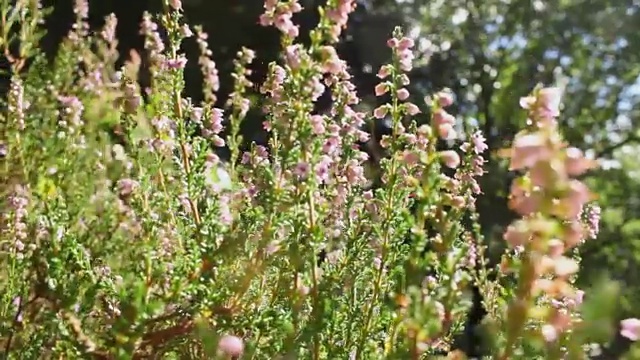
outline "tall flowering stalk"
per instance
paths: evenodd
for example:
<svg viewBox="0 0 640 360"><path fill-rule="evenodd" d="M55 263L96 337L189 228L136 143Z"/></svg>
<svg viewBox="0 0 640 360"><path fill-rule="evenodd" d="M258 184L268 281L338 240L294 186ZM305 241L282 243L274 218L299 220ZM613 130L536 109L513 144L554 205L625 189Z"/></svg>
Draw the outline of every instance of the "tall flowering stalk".
<svg viewBox="0 0 640 360"><path fill-rule="evenodd" d="M528 128L517 134L508 155L510 159L510 170L527 172L513 182L509 199L509 207L522 217L507 228L504 237L510 247L517 249L518 256L512 258L511 263L507 267L518 273L518 285L508 309L506 339L500 359L507 359L514 356L514 351L523 345L523 335L528 331L532 318L541 323L540 334L549 345L549 357L562 358L561 338L569 333L577 320L571 316L571 309L581 302L581 293L572 287L572 277L579 269L578 259L572 257L571 252L587 238L588 230L580 217L584 207L593 197L586 185L575 178L593 167L593 162L587 159L580 150L568 146L560 134L557 121L559 114L560 90L556 88L538 88L529 96L521 99L520 105L528 112Z"/></svg>

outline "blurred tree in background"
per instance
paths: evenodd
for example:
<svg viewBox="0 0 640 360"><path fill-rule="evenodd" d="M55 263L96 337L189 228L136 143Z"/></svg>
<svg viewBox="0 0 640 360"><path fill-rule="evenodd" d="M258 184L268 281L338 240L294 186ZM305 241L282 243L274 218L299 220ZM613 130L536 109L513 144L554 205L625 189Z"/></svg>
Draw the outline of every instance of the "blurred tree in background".
<svg viewBox="0 0 640 360"><path fill-rule="evenodd" d="M419 98L445 87L452 88L457 98L454 112L462 124L475 124L484 131L493 152L507 145L504 139L511 139L516 129L523 128L524 112L517 112L513 105L539 82L564 88L570 105L563 110L562 123L567 140L601 160L602 168L590 174L589 182L600 195L603 218L600 236L585 246L581 282L585 287L604 274L622 282L625 290L620 316L640 315L634 305L640 301L640 283L637 279L640 268L640 169L637 125L640 119L640 0L361 0L339 49L343 59L348 61L365 106L374 106L377 101L373 95L377 69L390 55L385 43L394 25L401 25L417 40L418 60L412 74L412 95ZM259 27L257 19L262 10L262 0L183 0L187 19L192 24L201 24L209 34L209 39L222 79L219 101L223 102L231 89L230 76L233 58L242 45L255 50L259 58L254 69L254 80L259 83L270 61L275 60L279 45L276 30ZM479 204L483 229L493 245L493 254L498 254L502 246L501 230L512 218L505 201L511 176L494 154L488 165L489 175L483 179L484 196ZM121 54L127 56L131 48L142 49L142 39L138 33L138 27L143 11L155 11L162 5L159 0L91 1L93 25L100 26L106 13L114 12L119 18L118 34ZM42 45L51 53L69 29L72 17L72 0L49 0L47 5L55 5L55 10L48 24L49 34ZM263 142L260 107L256 106L244 129L245 139ZM302 28L302 32L315 25L315 10L322 0L299 0L305 10L296 19ZM197 100L200 95L200 81L197 61L193 57L187 66L188 95ZM320 102L318 112L329 106ZM195 50L195 41L187 44Z"/></svg>

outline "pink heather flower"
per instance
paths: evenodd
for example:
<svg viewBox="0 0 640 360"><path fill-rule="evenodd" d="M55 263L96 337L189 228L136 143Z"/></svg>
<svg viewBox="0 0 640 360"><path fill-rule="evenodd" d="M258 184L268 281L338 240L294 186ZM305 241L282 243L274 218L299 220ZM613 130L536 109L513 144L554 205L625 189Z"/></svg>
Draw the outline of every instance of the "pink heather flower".
<svg viewBox="0 0 640 360"><path fill-rule="evenodd" d="M557 276L562 277L566 277L574 274L578 272L579 267L578 263L573 259L562 256L554 259L554 271Z"/></svg>
<svg viewBox="0 0 640 360"><path fill-rule="evenodd" d="M441 151L440 156L442 160L446 166L453 169L457 168L460 164L461 160L460 157L457 152L456 152L452 150Z"/></svg>
<svg viewBox="0 0 640 360"><path fill-rule="evenodd" d="M338 7L337 9L331 9L327 11L328 18L338 26L343 26L347 24L348 18L349 13L346 8L342 7Z"/></svg>
<svg viewBox="0 0 640 360"><path fill-rule="evenodd" d="M450 90L445 90L438 92L435 96L437 102L438 102L439 106L444 108L445 107L451 106L453 103L453 95Z"/></svg>
<svg viewBox="0 0 640 360"><path fill-rule="evenodd" d="M436 125L445 124L451 124L451 125L455 124L456 120L456 118L442 109L438 109L434 112L433 116L433 120Z"/></svg>
<svg viewBox="0 0 640 360"><path fill-rule="evenodd" d="M89 5L88 1L84 0L76 0L74 6L73 10L76 15L81 19L87 19L89 15Z"/></svg>
<svg viewBox="0 0 640 360"><path fill-rule="evenodd" d="M345 63L339 57L336 50L333 46L323 46L320 50L323 56L323 62L322 64L324 73L330 73L336 75L341 74L345 69Z"/></svg>
<svg viewBox="0 0 640 360"><path fill-rule="evenodd" d="M405 50L410 49L414 47L414 40L410 38L404 37L398 43L398 49L401 50Z"/></svg>
<svg viewBox="0 0 640 360"><path fill-rule="evenodd" d="M230 196L224 195L219 198L219 210L220 212L219 217L219 221L224 225L231 225L233 221L233 215L230 208L229 204L231 200Z"/></svg>
<svg viewBox="0 0 640 360"><path fill-rule="evenodd" d="M595 162L589 159L585 158L583 152L579 149L574 147L566 148L566 156L565 165L568 175L573 176L578 176L591 169L595 166Z"/></svg>
<svg viewBox="0 0 640 360"><path fill-rule="evenodd" d="M546 342L550 343L556 341L558 337L558 332L556 328L553 325L549 324L544 324L541 328L541 332L543 337Z"/></svg>
<svg viewBox="0 0 640 360"><path fill-rule="evenodd" d="M432 128L429 126L425 124L426 125L422 125L417 129L416 134L419 135L420 139L423 139L428 142L428 138L431 136L432 132Z"/></svg>
<svg viewBox="0 0 640 360"><path fill-rule="evenodd" d="M399 62L400 66L399 66L402 71L408 72L412 70L413 68L412 62L414 58L414 54L410 50L406 50L399 53L399 58L400 58Z"/></svg>
<svg viewBox="0 0 640 360"><path fill-rule="evenodd" d="M131 179L125 178L126 179L122 179L118 180L117 185L118 191L120 196L125 197L129 196L130 195L139 187L139 183L136 181Z"/></svg>
<svg viewBox="0 0 640 360"><path fill-rule="evenodd" d="M591 194L588 187L582 182L578 180L572 180L569 185L568 193L566 198L562 200L566 209L566 217L572 219L577 218L582 211L585 204L590 200Z"/></svg>
<svg viewBox="0 0 640 360"><path fill-rule="evenodd" d="M21 301L21 297L17 296L19 297L15 297L12 301L12 304L15 310L18 311L19 311L21 305L22 299ZM20 324L23 320L23 318L22 314L20 314L16 317L16 321Z"/></svg>
<svg viewBox="0 0 640 360"><path fill-rule="evenodd" d="M357 160L351 159L347 165L346 171L347 181L352 184L358 184L367 180L364 177L364 168L359 164Z"/></svg>
<svg viewBox="0 0 640 360"><path fill-rule="evenodd" d="M289 7L289 11L293 13L297 13L301 11L302 11L302 6L296 1L298 0L293 0L295 1L291 1L288 5Z"/></svg>
<svg viewBox="0 0 640 360"><path fill-rule="evenodd" d="M531 235L529 230L527 229L527 225L522 221L518 221L508 226L502 238L513 248L524 245L529 240Z"/></svg>
<svg viewBox="0 0 640 360"><path fill-rule="evenodd" d="M438 125L438 134L440 138L448 140L456 137L458 135L457 134L455 130L451 124L447 123L443 123L443 124Z"/></svg>
<svg viewBox="0 0 640 360"><path fill-rule="evenodd" d="M240 113L240 117L244 118L249 110L251 104L249 99L243 98L240 101L239 107Z"/></svg>
<svg viewBox="0 0 640 360"><path fill-rule="evenodd" d="M601 208L596 204L591 204L588 208L586 212L586 220L589 238L594 239L596 238L598 234L600 229L599 224L600 226L601 214Z"/></svg>
<svg viewBox="0 0 640 360"><path fill-rule="evenodd" d="M416 144L418 140L418 137L414 134L408 133L402 134L402 138L407 144L412 145Z"/></svg>
<svg viewBox="0 0 640 360"><path fill-rule="evenodd" d="M261 24L265 24L270 25L270 22L272 22L278 30L279 30L284 34L292 38L296 38L299 34L299 27L295 25L292 21L292 12L284 12L276 15L274 20L273 18L268 20L261 17L260 20Z"/></svg>
<svg viewBox="0 0 640 360"><path fill-rule="evenodd" d="M315 168L315 172L317 180L320 183L326 183L329 179L330 172L329 169L331 162L331 158L327 157L329 156L323 155L324 159L317 164L316 164Z"/></svg>
<svg viewBox="0 0 640 360"><path fill-rule="evenodd" d="M175 70L184 69L186 65L187 61L187 58L182 55L181 56L175 59L166 59L164 63L164 68L171 70Z"/></svg>
<svg viewBox="0 0 640 360"><path fill-rule="evenodd" d="M546 187L548 182L554 179L551 175L553 175L554 169L550 167L547 163L542 162L538 162L531 167L529 173L532 185L540 187Z"/></svg>
<svg viewBox="0 0 640 360"><path fill-rule="evenodd" d="M408 115L412 116L416 115L421 112L417 105L416 105L412 103L408 102L404 104Z"/></svg>
<svg viewBox="0 0 640 360"><path fill-rule="evenodd" d="M441 302L436 301L434 304L435 306L436 312L440 321L444 321L446 314L446 310L444 306Z"/></svg>
<svg viewBox="0 0 640 360"><path fill-rule="evenodd" d="M571 248L579 244L584 240L585 234L585 230L583 224L576 220L574 220L569 222L564 230L563 237L565 244L566 248Z"/></svg>
<svg viewBox="0 0 640 360"><path fill-rule="evenodd" d="M401 70L407 72L412 70L412 62L414 58L414 55L411 49L414 45L414 40L405 37L400 40L392 38L387 41L387 45L391 48L397 51L398 56Z"/></svg>
<svg viewBox="0 0 640 360"><path fill-rule="evenodd" d="M214 153L207 153L206 158L206 162L207 166L212 166L217 165L220 161L219 156Z"/></svg>
<svg viewBox="0 0 640 360"><path fill-rule="evenodd" d="M110 14L105 20L105 24L103 29L100 34L103 39L109 43L114 43L116 39L116 35L117 19L114 14Z"/></svg>
<svg viewBox="0 0 640 360"><path fill-rule="evenodd" d="M223 128L222 121L223 123L224 110L217 108L213 108L211 113L210 122L210 130L215 134L217 134L221 132Z"/></svg>
<svg viewBox="0 0 640 360"><path fill-rule="evenodd" d="M466 202L465 198L461 196L454 196L452 199L452 204L454 207L461 208L464 206L465 206Z"/></svg>
<svg viewBox="0 0 640 360"><path fill-rule="evenodd" d="M273 19L267 14L261 14L259 17L259 23L260 25L265 27L269 26L273 24Z"/></svg>
<svg viewBox="0 0 640 360"><path fill-rule="evenodd" d="M306 178L310 171L310 166L307 162L301 162L296 165L296 166L294 170L294 174L300 178Z"/></svg>
<svg viewBox="0 0 640 360"><path fill-rule="evenodd" d="M316 135L320 135L324 134L325 130L326 130L324 126L324 121L321 115L312 115L310 120L313 132Z"/></svg>
<svg viewBox="0 0 640 360"><path fill-rule="evenodd" d="M387 77L391 74L392 68L388 65L382 65L379 70L377 74L377 77L381 79L385 79Z"/></svg>
<svg viewBox="0 0 640 360"><path fill-rule="evenodd" d="M73 96L59 96L58 99L64 107L63 114L64 119L73 125L78 126L82 124L82 114L84 110L84 107L82 103L77 97Z"/></svg>
<svg viewBox="0 0 640 360"><path fill-rule="evenodd" d="M550 87L548 88L544 88L539 91L537 100L539 108L539 115L544 118L551 118L559 116L559 107L561 100L561 90L556 87Z"/></svg>
<svg viewBox="0 0 640 360"><path fill-rule="evenodd" d="M508 202L510 208L522 216L527 216L539 210L542 202L542 196L540 192L534 192L530 194L522 194L512 195Z"/></svg>
<svg viewBox="0 0 640 360"><path fill-rule="evenodd" d="M203 108L201 107L193 107L195 108L191 109L190 116L190 120L194 122L199 123L202 121L203 112Z"/></svg>
<svg viewBox="0 0 640 360"><path fill-rule="evenodd" d="M391 138L387 135L383 135L380 141L380 146L384 149L386 149L390 147L391 145Z"/></svg>
<svg viewBox="0 0 640 360"><path fill-rule="evenodd" d="M312 100L315 101L325 92L325 87L316 76L311 81L310 86L312 90Z"/></svg>
<svg viewBox="0 0 640 360"><path fill-rule="evenodd" d="M182 8L182 4L181 0L170 0L169 3L170 6L175 10L181 10Z"/></svg>
<svg viewBox="0 0 640 360"><path fill-rule="evenodd" d="M407 150L403 152L403 158L402 156L403 162L407 165L412 166L416 165L419 161L420 159L420 155L416 152Z"/></svg>
<svg viewBox="0 0 640 360"><path fill-rule="evenodd" d="M546 140L541 134L533 133L535 134L529 134L517 136L514 142L509 170L518 170L532 167L536 162L548 159L551 155L551 150L547 147Z"/></svg>
<svg viewBox="0 0 640 360"><path fill-rule="evenodd" d="M286 47L285 52L285 56L287 63L291 69L296 69L300 67L301 61L300 63L301 53L301 48L299 44L293 44L295 45L290 45Z"/></svg>
<svg viewBox="0 0 640 360"><path fill-rule="evenodd" d="M387 115L388 111L388 107L385 105L381 105L375 109L373 113L375 118L380 119L384 118Z"/></svg>
<svg viewBox="0 0 640 360"><path fill-rule="evenodd" d="M477 131L471 135L471 139L473 143L474 147L474 151L476 154L480 154L487 150L488 149L488 145L486 143L486 139L483 135L481 131Z"/></svg>
<svg viewBox="0 0 640 360"><path fill-rule="evenodd" d="M532 96L529 96L525 97L521 97L519 101L520 106L524 109L527 110L531 109L534 104L535 104L536 100L536 98Z"/></svg>
<svg viewBox="0 0 640 360"><path fill-rule="evenodd" d="M410 80L408 76L405 74L400 74L399 77L400 84L403 86L406 86L410 84Z"/></svg>
<svg viewBox="0 0 640 360"><path fill-rule="evenodd" d="M578 306L582 304L584 300L584 298L585 292L582 290L577 290L574 295L574 299L573 300L576 306Z"/></svg>
<svg viewBox="0 0 640 360"><path fill-rule="evenodd" d="M409 91L406 88L402 88L397 91L397 96L399 100L403 101L407 99L410 95Z"/></svg>
<svg viewBox="0 0 640 360"><path fill-rule="evenodd" d="M218 351L226 355L236 357L241 355L244 351L244 345L243 341L239 337L230 335L226 335L219 339L218 347Z"/></svg>
<svg viewBox="0 0 640 360"><path fill-rule="evenodd" d="M224 139L217 135L214 135L211 140L212 140L212 144L217 147L224 147L226 143Z"/></svg>
<svg viewBox="0 0 640 360"><path fill-rule="evenodd" d="M385 94L389 89L388 84L383 82L375 86L375 95L377 96L381 96Z"/></svg>
<svg viewBox="0 0 640 360"><path fill-rule="evenodd" d="M259 146L256 146L256 153L258 157L263 159L267 159L269 155L268 151L266 147L261 145L257 145Z"/></svg>
<svg viewBox="0 0 640 360"><path fill-rule="evenodd" d="M180 31L181 35L185 38L189 38L193 36L193 33L190 27L186 24L184 24L180 29Z"/></svg>
<svg viewBox="0 0 640 360"><path fill-rule="evenodd" d="M640 338L640 319L634 318L629 318L621 321L620 324L621 328L620 333L622 336L632 341L638 341Z"/></svg>
<svg viewBox="0 0 640 360"><path fill-rule="evenodd" d="M332 136L327 139L323 145L322 150L325 154L332 154L336 152L340 144L340 139L336 136Z"/></svg>
<svg viewBox="0 0 640 360"><path fill-rule="evenodd" d="M548 243L548 250L549 256L553 257L557 257L562 255L563 254L565 249L565 245L563 241L559 239L550 239Z"/></svg>

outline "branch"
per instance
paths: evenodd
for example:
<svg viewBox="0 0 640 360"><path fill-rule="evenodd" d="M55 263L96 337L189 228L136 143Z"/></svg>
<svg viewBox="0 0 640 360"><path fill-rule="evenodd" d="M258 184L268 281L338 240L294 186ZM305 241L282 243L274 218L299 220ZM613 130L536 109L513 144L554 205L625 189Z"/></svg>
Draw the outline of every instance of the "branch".
<svg viewBox="0 0 640 360"><path fill-rule="evenodd" d="M640 142L640 136L636 133L632 133L627 136L627 138L615 144L610 145L606 147L598 152L596 152L596 159L604 157L609 157L617 150L621 148L626 145L634 143Z"/></svg>
<svg viewBox="0 0 640 360"><path fill-rule="evenodd" d="M182 336L184 336L192 332L195 327L194 320L187 319L180 322L179 324L160 330L146 334L142 337L142 341L132 359L143 359L148 357L150 353L158 347L163 345L170 341Z"/></svg>
<svg viewBox="0 0 640 360"><path fill-rule="evenodd" d="M82 325L80 320L72 314L66 311L60 310L63 317L67 322L75 336L78 343L83 351L94 359L99 360L109 360L113 358L107 353L103 351L98 350L95 342L90 338L86 335L82 329Z"/></svg>

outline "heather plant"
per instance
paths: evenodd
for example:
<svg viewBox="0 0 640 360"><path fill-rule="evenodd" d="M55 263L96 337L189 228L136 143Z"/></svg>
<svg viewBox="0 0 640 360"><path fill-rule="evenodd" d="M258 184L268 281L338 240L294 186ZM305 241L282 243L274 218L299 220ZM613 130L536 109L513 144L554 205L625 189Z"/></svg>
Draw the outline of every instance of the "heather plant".
<svg viewBox="0 0 640 360"><path fill-rule="evenodd" d="M521 217L505 230L504 241L510 246L497 268L489 264L475 206L487 148L482 132L460 124L447 110L455 98L446 88L417 105L408 101L414 42L397 28L388 43L393 60L379 69L376 96L390 95L390 102L370 111L360 102L346 65L334 49L356 3L349 0L330 0L318 9L320 20L303 45L292 15L303 10L297 1L266 0L259 23L279 29L282 49L280 59L270 64L265 82L253 85L251 78L252 49L239 49L233 72L233 92L225 103L218 101L219 75L203 29L184 22L180 0L166 1L161 15L145 14L141 27L150 86L140 89L141 55L132 52L123 68L116 68L115 16L106 17L103 30L91 31L87 24L88 2L77 0L75 7L76 21L52 63L38 51L39 25L47 15L37 1L3 2L2 48L11 64L11 85L2 114L2 182L0 342L6 358L66 358L377 359L466 358L453 344L466 325L474 287L479 289L487 313L483 326L485 354L493 359L585 359L597 343L605 343L615 329L611 322L616 292L615 282L585 294L573 285L580 261L578 246L597 233L599 212L586 185L576 178L595 165L581 151L565 144L557 126L561 93L555 88L537 88L519 104L528 112L529 123L506 152L511 170L523 173L512 185L509 205ZM374 141L362 128L375 118L390 121L391 133L381 138L380 180L365 177L364 166L371 156L356 144ZM250 108L263 109L268 147L243 141L240 130ZM203 102L183 98L183 71L187 61L197 61L203 75ZM629 318L622 323L622 334L632 340L640 338L640 321ZM327 112L314 113L314 103L328 91L333 103ZM200 54L183 54L182 42L195 37ZM229 160L220 159L218 149L229 148Z"/></svg>

